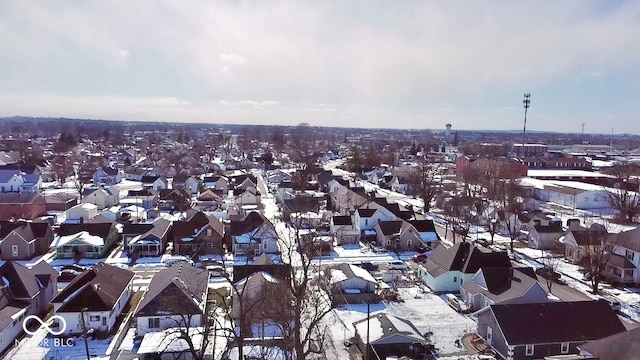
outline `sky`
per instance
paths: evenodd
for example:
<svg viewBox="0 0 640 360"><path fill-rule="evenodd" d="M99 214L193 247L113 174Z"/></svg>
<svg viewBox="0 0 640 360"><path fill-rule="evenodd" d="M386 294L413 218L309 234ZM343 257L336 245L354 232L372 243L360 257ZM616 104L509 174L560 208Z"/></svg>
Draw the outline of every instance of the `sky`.
<svg viewBox="0 0 640 360"><path fill-rule="evenodd" d="M38 116L157 121L296 125L304 121L313 126L419 129L443 129L448 122L455 129L522 130L524 118L523 93L531 93L531 104L527 114L527 130L574 132L600 133L640 133L640 1L380 1L376 0L294 1L126 0L92 1L0 1L0 116Z"/></svg>

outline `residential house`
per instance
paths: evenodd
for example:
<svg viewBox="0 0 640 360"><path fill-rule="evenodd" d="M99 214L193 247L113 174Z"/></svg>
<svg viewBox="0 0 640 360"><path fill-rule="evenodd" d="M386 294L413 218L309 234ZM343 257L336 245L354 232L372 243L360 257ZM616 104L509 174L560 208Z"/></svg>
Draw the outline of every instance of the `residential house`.
<svg viewBox="0 0 640 360"><path fill-rule="evenodd" d="M335 236L338 245L354 244L358 244L360 237L360 232L354 227L351 215L337 215L331 217L330 228L331 233Z"/></svg>
<svg viewBox="0 0 640 360"><path fill-rule="evenodd" d="M119 170L114 168L108 167L103 167L98 169L98 170L94 172L92 177L94 186L97 186L101 184L105 185L110 186L120 183L123 177L123 173Z"/></svg>
<svg viewBox="0 0 640 360"><path fill-rule="evenodd" d="M22 221L16 222L0 221L0 256L2 260L29 260L37 256L43 255L48 252L49 246L53 239L53 232L51 226L48 222L39 221L27 222Z"/></svg>
<svg viewBox="0 0 640 360"><path fill-rule="evenodd" d="M185 211L191 208L191 195L187 193L185 189L161 189L158 198L158 207L162 210L170 210Z"/></svg>
<svg viewBox="0 0 640 360"><path fill-rule="evenodd" d="M598 340L588 342L578 346L580 357L586 359L611 360L636 359L640 353L640 328L634 328L634 329L608 336Z"/></svg>
<svg viewBox="0 0 640 360"><path fill-rule="evenodd" d="M241 188L237 188L233 190L235 204L240 206L249 205L261 205L261 194L254 188L249 188L245 189Z"/></svg>
<svg viewBox="0 0 640 360"><path fill-rule="evenodd" d="M96 205L99 210L113 206L120 204L119 203L119 190L114 187L100 187L98 188L87 188L83 190L81 202L84 203L88 203Z"/></svg>
<svg viewBox="0 0 640 360"><path fill-rule="evenodd" d="M0 353L14 345L14 341L23 331L23 323L28 316L33 315L43 317L48 313L50 307L49 303L57 291L57 273L53 267L44 261L40 262L29 268L12 261L6 261L0 267L0 276L3 280L0 290Z"/></svg>
<svg viewBox="0 0 640 360"><path fill-rule="evenodd" d="M442 246L437 247L427 259L424 263L419 265L417 275L428 286L435 292L460 292L460 286L467 282L469 282L477 271L482 268L497 267L510 267L511 263L507 252L495 252L489 249L481 248L475 246L467 242L463 242L457 244L450 248L446 248Z"/></svg>
<svg viewBox="0 0 640 360"><path fill-rule="evenodd" d="M147 210L151 209L157 206L158 197L158 193L147 189L141 190L129 190L126 198L123 199L119 202L122 204L134 204L142 207Z"/></svg>
<svg viewBox="0 0 640 360"><path fill-rule="evenodd" d="M415 250L422 243L419 240L417 233L411 224L403 220L394 220L390 221L378 221L373 228L376 233L376 240L377 244L383 246L388 249L398 252Z"/></svg>
<svg viewBox="0 0 640 360"><path fill-rule="evenodd" d="M211 189L207 189L201 192L194 202L194 206L202 210L215 209L222 206L224 202L224 200L220 191L216 191Z"/></svg>
<svg viewBox="0 0 640 360"><path fill-rule="evenodd" d="M376 292L377 286L377 281L369 272L361 267L352 264L344 263L339 263L329 267L332 298L334 306L339 304L354 303L378 303L380 299Z"/></svg>
<svg viewBox="0 0 640 360"><path fill-rule="evenodd" d="M527 230L527 239L528 247L531 248L541 250L555 249L560 245L559 241L560 237L564 235L565 231L562 226L562 221L558 219L547 222L546 224L542 223L537 223Z"/></svg>
<svg viewBox="0 0 640 360"><path fill-rule="evenodd" d="M608 232L606 228L599 224L593 224L588 228L577 226L571 226L565 236L560 239L560 241L564 246L564 257L572 263L577 264L583 261L584 258L598 249L608 236Z"/></svg>
<svg viewBox="0 0 640 360"><path fill-rule="evenodd" d="M219 255L224 255L224 225L219 219L214 216L209 216L199 213L199 218L204 215L206 222L202 221L182 221L174 222L173 232L174 248L177 254L189 256L193 258L199 258L200 256L212 254Z"/></svg>
<svg viewBox="0 0 640 360"><path fill-rule="evenodd" d="M278 236L273 225L263 214L256 212L251 212L241 217L237 216L231 217L230 228L230 235L232 250L235 256L246 256L250 258L257 256L264 252L267 253L275 253L279 251L277 242Z"/></svg>
<svg viewBox="0 0 640 360"><path fill-rule="evenodd" d="M364 205L370 201L367 197L362 194L359 194L344 186L337 180L333 180L329 182L329 203L327 207L337 212L341 215L350 215L358 208ZM359 222L357 221L355 225L359 232L360 231Z"/></svg>
<svg viewBox="0 0 640 360"><path fill-rule="evenodd" d="M204 188L209 189L221 190L224 194L229 191L229 180L226 176L217 175L215 176L205 176L203 180L203 184ZM253 187L256 188L256 184L253 184Z"/></svg>
<svg viewBox="0 0 640 360"><path fill-rule="evenodd" d="M548 356L574 354L578 352L577 346L586 342L601 339L625 331L625 327L609 304L602 301L581 301L577 302L552 302L542 303L490 305L476 313L477 320L477 332L496 353L503 359L539 359Z"/></svg>
<svg viewBox="0 0 640 360"><path fill-rule="evenodd" d="M255 337L253 325L272 321L276 323L285 321L292 316L289 312L292 310L278 305L281 304L286 304L291 300L286 300L290 291L285 282L266 272L260 271L237 281L233 286L231 315L240 329L240 336L244 338Z"/></svg>
<svg viewBox="0 0 640 360"><path fill-rule="evenodd" d="M146 175L141 178L141 181L143 185L143 188L152 190L159 191L163 189L168 189L168 181L162 176L156 176Z"/></svg>
<svg viewBox="0 0 640 360"><path fill-rule="evenodd" d="M46 214L47 212L47 205L44 197L40 194L33 192L25 192L17 193L0 193L0 220L19 219L35 219Z"/></svg>
<svg viewBox="0 0 640 360"><path fill-rule="evenodd" d="M402 358L403 357L415 359L426 358L427 352L430 348L428 343L421 333L410 321L385 313L379 313L355 322L354 323L356 344L365 358L372 359Z"/></svg>
<svg viewBox="0 0 640 360"><path fill-rule="evenodd" d="M5 168L0 170L0 193L15 192L19 192L38 193L41 187L42 179L39 173L28 173L24 172L19 169L9 169Z"/></svg>
<svg viewBox="0 0 640 360"><path fill-rule="evenodd" d="M92 203L83 203L75 206L65 211L65 223L83 223L92 219L98 216L98 206Z"/></svg>
<svg viewBox="0 0 640 360"><path fill-rule="evenodd" d="M152 278L147 289L134 312L137 333L138 337L172 328L189 327L200 327L205 326L207 321L206 304L208 291L209 271L181 262L158 272Z"/></svg>
<svg viewBox="0 0 640 360"><path fill-rule="evenodd" d="M546 290L538 281L534 270L529 267L495 267L491 268L482 268L477 271L469 282L464 283L461 287L461 297L473 312L490 305L497 304L532 303L542 303L550 301Z"/></svg>
<svg viewBox="0 0 640 360"><path fill-rule="evenodd" d="M607 263L605 275L608 280L619 283L628 284L640 283L640 227L634 229L625 231L618 233L609 234L607 242L612 248L612 254Z"/></svg>
<svg viewBox="0 0 640 360"><path fill-rule="evenodd" d="M371 202L355 210L355 221L356 229L362 233L366 230L372 231L377 223L380 221L388 221L395 220L396 216L390 211L375 202Z"/></svg>
<svg viewBox="0 0 640 360"><path fill-rule="evenodd" d="M90 269L84 271L77 276L60 292L51 300L55 315L61 316L66 321L66 327L63 334L67 336L83 334L83 323L87 329L91 329L100 334L107 334L113 329L117 318L128 303L133 289L132 284L134 273L128 270L103 263L98 263Z"/></svg>
<svg viewBox="0 0 640 360"><path fill-rule="evenodd" d="M184 182L184 190L185 190L190 194L197 194L200 184L200 180L193 176L189 176ZM226 193L226 190L222 190L225 191Z"/></svg>
<svg viewBox="0 0 640 360"><path fill-rule="evenodd" d="M168 234L171 227L171 221L160 218L151 223L140 223L136 224L128 223L124 224L122 232L123 246L130 255L139 257L154 256L161 256L164 252L167 245Z"/></svg>
<svg viewBox="0 0 640 360"><path fill-rule="evenodd" d="M277 169L275 170L271 170L267 172L267 181L270 183L274 184L278 184L284 182L291 182L292 180L292 176L290 172L281 169Z"/></svg>
<svg viewBox="0 0 640 360"><path fill-rule="evenodd" d="M433 220L426 220L409 220L409 222L413 227L417 233L422 246L427 249L434 249L441 244L441 240L435 228Z"/></svg>
<svg viewBox="0 0 640 360"><path fill-rule="evenodd" d="M146 169L132 166L124 170L124 175L123 175L126 180L137 181L142 181L143 176L147 174L148 172Z"/></svg>
<svg viewBox="0 0 640 360"><path fill-rule="evenodd" d="M120 235L117 229L116 223L110 222L86 222L82 224L61 224L57 232L57 235L51 245L51 247L56 249L56 258L72 258L76 259L83 258L105 258L114 247L119 239Z"/></svg>
<svg viewBox="0 0 640 360"><path fill-rule="evenodd" d="M233 269L233 279L241 279L246 278L255 273L262 271L270 274L281 280L286 280L290 278L291 274L291 264L283 264L278 254L272 254L263 253L246 265L234 264Z"/></svg>

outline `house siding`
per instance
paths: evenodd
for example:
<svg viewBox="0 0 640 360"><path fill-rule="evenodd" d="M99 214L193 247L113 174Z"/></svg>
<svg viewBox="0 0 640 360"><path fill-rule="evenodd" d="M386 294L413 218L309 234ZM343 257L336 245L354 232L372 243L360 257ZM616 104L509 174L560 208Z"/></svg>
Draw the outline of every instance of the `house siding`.
<svg viewBox="0 0 640 360"><path fill-rule="evenodd" d="M188 327L198 327L202 325L202 313L197 315L193 315L189 318L188 316L174 315L143 316L138 317L136 318L137 324L137 336L143 336L149 332L156 332L177 327L185 327L187 320L189 323ZM159 328L149 328L149 318L159 318Z"/></svg>
<svg viewBox="0 0 640 360"><path fill-rule="evenodd" d="M479 335L486 340L487 338L487 329L489 326L492 330L492 342L491 347L503 358L507 358L508 352L508 345L504 336L501 331L499 326L493 314L490 310L486 310L478 315L477 330L478 335Z"/></svg>

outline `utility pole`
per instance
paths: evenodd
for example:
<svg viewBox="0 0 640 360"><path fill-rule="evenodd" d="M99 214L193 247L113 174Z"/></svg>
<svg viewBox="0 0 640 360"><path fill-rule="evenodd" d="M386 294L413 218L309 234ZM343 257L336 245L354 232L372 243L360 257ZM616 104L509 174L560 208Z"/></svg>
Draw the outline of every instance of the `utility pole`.
<svg viewBox="0 0 640 360"><path fill-rule="evenodd" d="M83 336L84 341L85 345L85 348L87 359L88 360L92 357L91 356L89 350L87 335L87 330L84 317L85 313L88 310L85 306L83 309L82 307L80 311L81 315L81 321Z"/></svg>
<svg viewBox="0 0 640 360"><path fill-rule="evenodd" d="M524 125L523 130L522 145L520 157L523 158L524 156L525 145L526 125L526 121L527 111L530 106L530 96L532 96L528 93L526 93L525 92L523 101L524 111Z"/></svg>
<svg viewBox="0 0 640 360"><path fill-rule="evenodd" d="M365 352L365 360L369 360L370 343L370 339L369 335L370 331L369 332L370 322L370 301L367 301L367 334Z"/></svg>

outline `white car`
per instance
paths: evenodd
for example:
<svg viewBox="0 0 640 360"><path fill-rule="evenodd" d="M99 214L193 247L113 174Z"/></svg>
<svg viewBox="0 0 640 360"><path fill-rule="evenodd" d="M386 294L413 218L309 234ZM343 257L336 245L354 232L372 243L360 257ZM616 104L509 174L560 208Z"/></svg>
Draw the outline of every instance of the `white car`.
<svg viewBox="0 0 640 360"><path fill-rule="evenodd" d="M387 266L389 270L406 270L409 268L407 264L405 262L398 260L396 261L392 261L388 262Z"/></svg>

